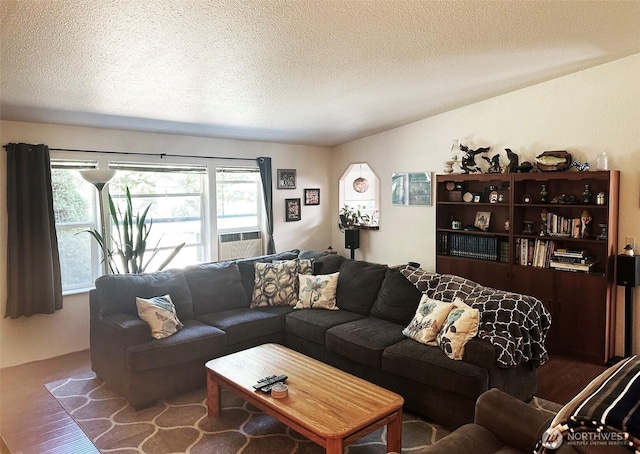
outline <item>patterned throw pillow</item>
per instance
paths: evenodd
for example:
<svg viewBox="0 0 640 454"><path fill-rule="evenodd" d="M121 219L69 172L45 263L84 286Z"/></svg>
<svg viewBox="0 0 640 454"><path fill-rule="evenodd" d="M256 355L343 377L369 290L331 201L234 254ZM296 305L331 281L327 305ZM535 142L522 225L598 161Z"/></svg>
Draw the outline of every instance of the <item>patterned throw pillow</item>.
<svg viewBox="0 0 640 454"><path fill-rule="evenodd" d="M299 300L293 309L321 309L338 310L336 303L336 291L338 282L339 272L326 275L299 275L299 281L300 287L299 296Z"/></svg>
<svg viewBox="0 0 640 454"><path fill-rule="evenodd" d="M453 303L435 300L430 298L425 293L422 297L415 314L414 318L402 332L406 336L419 342L424 344L433 346L437 345L436 338L442 327L449 313L453 307Z"/></svg>
<svg viewBox="0 0 640 454"><path fill-rule="evenodd" d="M477 335L479 323L479 311L470 307L457 297L452 304L453 306L449 313L442 329L437 336L437 343L449 358L457 360L461 360L464 354L464 349L466 342Z"/></svg>
<svg viewBox="0 0 640 454"><path fill-rule="evenodd" d="M264 263L256 262L254 266L255 271L254 286L250 308L274 306L292 306L296 304L298 300L297 284L299 264L297 260L291 260L278 263Z"/></svg>
<svg viewBox="0 0 640 454"><path fill-rule="evenodd" d="M280 264L292 261L296 263L297 268L297 274L309 275L313 274L315 261L312 257L311 259L297 259L285 261L286 260L274 260L272 264ZM296 295L299 291L299 284L297 276L294 284Z"/></svg>
<svg viewBox="0 0 640 454"><path fill-rule="evenodd" d="M136 304L138 313L140 318L150 325L152 338L161 339L169 336L182 329L184 325L180 321L177 316L175 307L168 294L161 297L153 297L148 299L136 297Z"/></svg>

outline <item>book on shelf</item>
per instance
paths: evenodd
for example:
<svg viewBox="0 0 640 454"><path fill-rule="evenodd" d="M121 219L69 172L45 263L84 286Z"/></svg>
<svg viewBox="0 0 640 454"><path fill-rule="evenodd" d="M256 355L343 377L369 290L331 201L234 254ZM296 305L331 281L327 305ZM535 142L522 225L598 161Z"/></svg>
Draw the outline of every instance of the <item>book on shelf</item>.
<svg viewBox="0 0 640 454"><path fill-rule="evenodd" d="M491 236L481 236L469 234L455 233L449 233L448 242L448 253L450 256L467 258L491 261L498 261L499 257L499 253L498 238Z"/></svg>
<svg viewBox="0 0 640 454"><path fill-rule="evenodd" d="M590 254L589 250L585 249L575 249L559 248L555 250L555 255L566 257L580 258L584 258L589 256Z"/></svg>
<svg viewBox="0 0 640 454"><path fill-rule="evenodd" d="M561 270L571 271L590 272L594 265L599 262L593 260L589 263L583 264L577 263L573 263L557 261L550 261L550 267Z"/></svg>
<svg viewBox="0 0 640 454"><path fill-rule="evenodd" d="M515 263L524 266L531 266L543 268L549 268L550 261L554 256L557 246L555 241L546 239L516 238L515 253L516 251Z"/></svg>

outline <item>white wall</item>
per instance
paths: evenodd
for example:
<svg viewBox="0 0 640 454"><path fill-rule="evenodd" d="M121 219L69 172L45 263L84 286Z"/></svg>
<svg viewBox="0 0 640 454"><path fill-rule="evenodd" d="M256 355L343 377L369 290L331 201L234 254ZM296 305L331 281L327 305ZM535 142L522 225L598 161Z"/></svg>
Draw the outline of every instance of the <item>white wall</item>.
<svg viewBox="0 0 640 454"><path fill-rule="evenodd" d="M361 248L355 256L371 261L393 264L417 261L426 269L435 270L435 209L431 207L400 207L391 205L390 192L391 173L406 171L428 171L443 173L443 162L449 157L453 138L473 148L491 146L491 153L510 148L524 160L532 160L543 151L567 149L577 160L591 162L595 169L595 159L600 150L608 151L610 167L621 171L620 219L619 225L620 251L624 245L626 237L635 237L640 251L640 82L640 54L626 58L477 103L337 147L334 151L333 180L337 180L351 162L366 161L381 178L380 231L367 231L361 233ZM616 339L616 353L621 354L623 350L623 290L619 287ZM344 239L339 232L333 231L333 247L341 251ZM634 352L640 352L640 329L635 330ZM635 326L640 326L640 303L635 308ZM333 205L337 213L338 201L334 192ZM634 299L639 300L640 291L636 290Z"/></svg>
<svg viewBox="0 0 640 454"><path fill-rule="evenodd" d="M293 190L274 190L274 234L277 250L282 251L294 248L325 249L331 242L331 226L335 225L332 205L328 202L335 187L331 179L331 152L328 148L218 139L69 126L2 121L0 125L0 141L3 145L11 142L44 143L53 148L141 152L211 156L254 158L261 156L271 156L274 182L278 168L297 168L297 188ZM7 318L0 319L0 368L83 350L89 347L88 293L64 297L64 308L53 315L35 315L14 320ZM284 223L284 198L303 198L303 188L321 188L321 206L302 206L301 221ZM0 216L0 317L5 315L6 299L7 222L6 216ZM2 152L0 156L0 213L6 213L6 153Z"/></svg>

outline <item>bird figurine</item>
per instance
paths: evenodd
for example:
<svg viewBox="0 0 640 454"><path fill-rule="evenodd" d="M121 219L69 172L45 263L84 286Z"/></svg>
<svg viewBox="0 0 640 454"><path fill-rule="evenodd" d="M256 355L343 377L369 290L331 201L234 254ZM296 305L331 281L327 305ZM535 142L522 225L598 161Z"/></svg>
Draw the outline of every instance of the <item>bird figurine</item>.
<svg viewBox="0 0 640 454"><path fill-rule="evenodd" d="M505 148L505 149L509 163L508 167L508 171L511 173L516 173L519 163L519 156L512 151L511 149L507 148Z"/></svg>

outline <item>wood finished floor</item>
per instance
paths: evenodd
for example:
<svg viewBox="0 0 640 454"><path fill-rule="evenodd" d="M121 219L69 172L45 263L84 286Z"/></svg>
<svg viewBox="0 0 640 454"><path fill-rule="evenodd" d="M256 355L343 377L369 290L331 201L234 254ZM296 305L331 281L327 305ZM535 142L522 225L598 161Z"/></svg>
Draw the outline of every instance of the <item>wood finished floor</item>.
<svg viewBox="0 0 640 454"><path fill-rule="evenodd" d="M95 454L97 450L81 430L43 386L47 383L81 374L90 371L89 351L83 351L45 360L0 370L0 433L4 442L0 441L0 452L16 454ZM552 355L550 361L540 369L537 396L563 404L567 402L592 379L607 367L579 362L566 358Z"/></svg>

